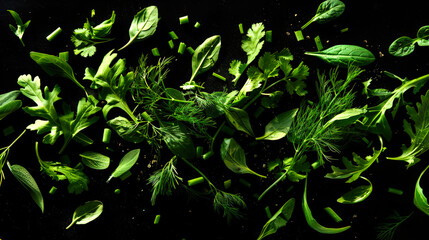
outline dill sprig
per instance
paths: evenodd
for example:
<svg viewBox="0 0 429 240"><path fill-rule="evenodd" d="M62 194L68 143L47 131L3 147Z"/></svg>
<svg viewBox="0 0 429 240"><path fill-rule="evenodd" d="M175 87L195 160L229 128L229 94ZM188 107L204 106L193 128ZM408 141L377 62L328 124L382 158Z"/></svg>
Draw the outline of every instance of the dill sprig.
<svg viewBox="0 0 429 240"><path fill-rule="evenodd" d="M414 213L412 211L409 215L403 216L399 214L399 213L395 211L393 215L389 217L388 218L389 222L385 222L375 228L378 233L376 239L381 240L389 240L393 239L394 234L398 227Z"/></svg>
<svg viewBox="0 0 429 240"><path fill-rule="evenodd" d="M235 219L240 219L244 217L244 216L241 211L241 209L246 208L246 205L241 196L237 195L238 194L233 194L219 190L217 190L214 199L213 203L215 211L222 215L226 218L228 223L232 221L235 217Z"/></svg>

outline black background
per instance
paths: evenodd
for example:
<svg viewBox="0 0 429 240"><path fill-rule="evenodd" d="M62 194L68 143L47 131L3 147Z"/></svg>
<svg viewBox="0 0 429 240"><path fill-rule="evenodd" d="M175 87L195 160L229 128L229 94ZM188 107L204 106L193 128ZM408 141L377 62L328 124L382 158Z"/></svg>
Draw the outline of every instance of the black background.
<svg viewBox="0 0 429 240"><path fill-rule="evenodd" d="M127 67L137 67L137 60L142 53L150 53L150 48L159 47L162 56L174 55L177 61L173 64L167 80L169 85L177 87L190 78L191 56L187 53L182 56L168 48L168 31L174 30L182 41L195 48L208 37L218 33L222 38L222 46L219 60L213 71L228 77L229 62L234 59L246 59L240 47L241 37L237 25L242 22L246 30L252 23L263 22L266 28L273 31L273 43L265 43L263 51L278 51L286 47L294 54L296 66L302 59L310 68L309 89L313 84L316 69L328 69L327 65L317 59L302 54L306 51L315 51L314 37L320 35L325 48L338 44L352 44L365 47L375 54L377 60L366 68L361 80L374 79L374 85L392 89L400 84L380 73L386 70L403 77L413 78L429 73L428 48L419 47L409 56L400 59L389 55L387 49L393 40L403 35L414 37L420 27L428 24L428 1L344 1L347 9L339 19L324 25L313 23L303 33L310 38L300 42L296 41L293 31L298 30L316 11L319 1L112 1L44 1L0 0L0 63L1 75L0 84L2 93L17 89L16 79L23 73L41 77L42 85L53 87L57 83L62 87L61 98L73 105L84 93L68 80L49 77L29 57L30 50L52 54L70 50L70 64L74 69L77 79L82 79L85 67L97 68L102 58L108 51L122 47L128 40L128 28L135 13L148 5L158 5L161 20L155 35L143 42L134 43L119 53L119 57L127 59ZM125 181L116 180L106 185L105 180L113 169L103 171L85 170L91 178L89 191L77 196L68 194L65 183L56 183L38 172L39 167L34 152L34 141L41 141L41 137L32 132L28 132L11 150L9 162L26 166L38 183L46 201L43 215L26 192L5 168L6 179L0 189L0 239L129 239L256 239L263 225L267 220L263 207L269 205L272 213L290 197L297 197L297 203L292 220L289 224L267 239L375 239L374 228L395 210L405 215L415 210L414 215L399 228L395 239L417 239L420 233L425 233L429 218L413 206L412 199L415 182L425 163L406 170L402 163L388 162L383 158L367 172L374 185L374 193L365 202L351 206L344 206L334 202L338 195L348 189L346 185L323 179L323 173L311 175L309 182L309 203L315 217L322 225L334 227L352 223L352 229L338 235L322 235L309 228L304 219L300 205L303 185L299 185L290 193L286 194L287 184L269 194L263 201L258 203L252 195L263 191L274 179L270 178L262 182L252 177L244 176L256 187L232 189L242 193L248 206L247 219L228 225L213 209L210 197L194 198L179 189L171 198L161 198L153 208L150 204L150 189L145 183L152 170L146 166L153 157L145 145L140 145L144 155L133 169L133 175ZM87 58L72 55L73 45L69 39L73 29L80 28L90 15L91 9L95 9L94 23L98 23L110 17L113 9L117 14L111 35L116 40L98 46L95 56ZM86 225L77 225L65 230L71 219L74 209L86 201L96 199L101 200L106 208L100 218ZM228 178L235 180L239 178L225 169L216 157L200 168L218 185ZM280 155L279 146L266 144L263 148L251 150L250 155L258 155L249 164L266 174L261 164ZM24 35L25 48L9 29L8 24L14 22L7 9L16 10L24 21L33 20ZM2 121L1 128L11 125L19 132L34 120L20 110ZM404 136L399 118L393 140L387 144L386 156L397 153L401 144L408 144L408 138ZM110 158L119 160L124 151L137 147L123 143L114 136L112 146L117 151ZM40 150L42 159L52 161L59 160L56 147L41 145ZM224 83L208 74L201 77L208 90L222 90ZM322 211L325 206L331 206L343 217L344 223L336 224ZM185 180L199 176L179 163L178 167ZM60 26L64 32L52 42L48 42L44 37ZM72 159L78 160L79 146L71 144L66 151ZM105 122L101 121L90 129L101 138ZM404 190L403 197L386 193L387 187L394 187ZM299 102L299 98L285 99L283 108L294 106ZM189 14L190 24L180 27L178 18ZM155 214L161 214L160 225L152 225ZM6 146L13 138L9 136L1 139L2 146ZM48 191L55 184L59 189L55 195L49 195ZM192 28L195 21L202 23L199 29ZM112 194L115 188L122 189L119 195ZM23 99L23 106L32 104L28 99ZM349 31L341 34L340 30L347 27ZM359 155L371 154L370 149ZM419 97L407 96L411 101ZM423 178L422 187L428 186ZM96 144L93 149L104 147ZM258 131L263 132L263 125Z"/></svg>

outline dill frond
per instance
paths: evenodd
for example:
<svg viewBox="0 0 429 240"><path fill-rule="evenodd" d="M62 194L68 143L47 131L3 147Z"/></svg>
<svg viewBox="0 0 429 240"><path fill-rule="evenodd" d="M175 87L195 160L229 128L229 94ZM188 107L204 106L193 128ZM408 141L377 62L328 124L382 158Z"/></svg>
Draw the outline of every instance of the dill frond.
<svg viewBox="0 0 429 240"><path fill-rule="evenodd" d="M156 201L157 196L171 196L172 192L176 187L182 179L178 175L177 170L174 164L175 164L176 157L174 157L168 162L167 162L163 168L158 170L151 175L148 180L148 184L152 184L152 193L151 202L154 206Z"/></svg>
<svg viewBox="0 0 429 240"><path fill-rule="evenodd" d="M388 218L390 222L385 222L380 225L381 226L376 227L376 231L378 232L376 239L379 240L389 240L393 239L394 234L398 227L413 214L413 212L408 215L404 216L399 215L399 213L395 211L393 215Z"/></svg>
<svg viewBox="0 0 429 240"><path fill-rule="evenodd" d="M226 217L227 221L230 222L234 219L241 219L245 216L241 213L241 209L246 208L246 205L242 198L238 195L237 194L233 194L219 190L217 190L214 199L213 203L215 211L219 213L219 214L223 214L224 217Z"/></svg>

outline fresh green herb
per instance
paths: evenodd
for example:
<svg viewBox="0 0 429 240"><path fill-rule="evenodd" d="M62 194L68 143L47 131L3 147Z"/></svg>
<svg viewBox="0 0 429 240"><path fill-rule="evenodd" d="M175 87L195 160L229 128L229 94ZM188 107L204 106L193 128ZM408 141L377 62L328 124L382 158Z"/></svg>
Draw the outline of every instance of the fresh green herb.
<svg viewBox="0 0 429 240"><path fill-rule="evenodd" d="M8 11L14 19L17 26L18 27L15 27L11 24L9 24L9 27L14 34L18 37L24 47L25 47L25 45L22 39L25 31L28 27L31 21L32 20L29 20L24 24L21 18L18 13L12 10L8 10Z"/></svg>
<svg viewBox="0 0 429 240"><path fill-rule="evenodd" d="M61 27L59 27L51 33L45 38L49 41L50 41L54 40L62 31Z"/></svg>
<svg viewBox="0 0 429 240"><path fill-rule="evenodd" d="M303 34L301 30L296 30L298 31L294 31L296 39L298 42L304 40L304 38Z"/></svg>
<svg viewBox="0 0 429 240"><path fill-rule="evenodd" d="M170 49L174 49L174 44L173 40L169 40L168 42Z"/></svg>
<svg viewBox="0 0 429 240"><path fill-rule="evenodd" d="M295 203L295 199L291 198L265 223L259 236L257 240L260 240L264 238L277 232L278 229L286 226L287 223L290 219L292 215L294 209Z"/></svg>
<svg viewBox="0 0 429 240"><path fill-rule="evenodd" d="M224 181L224 187L225 189L229 189L230 188L232 184L232 180L231 179L227 179L229 180Z"/></svg>
<svg viewBox="0 0 429 240"><path fill-rule="evenodd" d="M271 210L270 210L269 206L267 206L263 209L265 209L266 214L268 218L271 218L272 216Z"/></svg>
<svg viewBox="0 0 429 240"><path fill-rule="evenodd" d="M192 187L193 186L200 184L204 182L204 178L202 177L199 177L195 178L188 180L188 186Z"/></svg>
<svg viewBox="0 0 429 240"><path fill-rule="evenodd" d="M202 25L198 22L197 22L194 24L194 28L198 28L197 29Z"/></svg>
<svg viewBox="0 0 429 240"><path fill-rule="evenodd" d="M79 155L82 159L82 163L86 166L93 169L99 170L103 170L108 168L110 163L110 159L109 157L99 153L90 151L87 151Z"/></svg>
<svg viewBox="0 0 429 240"><path fill-rule="evenodd" d="M243 24L241 22L238 26L240 34L244 34Z"/></svg>
<svg viewBox="0 0 429 240"><path fill-rule="evenodd" d="M158 170L151 175L148 180L148 184L152 184L152 193L151 202L154 206L156 201L157 196L171 196L172 192L176 187L182 179L178 175L176 167L175 168L176 157L174 157L166 163L162 169Z"/></svg>
<svg viewBox="0 0 429 240"><path fill-rule="evenodd" d="M0 154L0 187L4 178L4 174L3 169L4 166L7 162L8 157L10 150L11 147L23 136L26 131L25 129L13 142L6 147L0 148L1 153Z"/></svg>
<svg viewBox="0 0 429 240"><path fill-rule="evenodd" d="M54 195L52 194L56 194L55 193L57 190L58 189L54 186L52 186L49 192L49 194Z"/></svg>
<svg viewBox="0 0 429 240"><path fill-rule="evenodd" d="M102 202L97 200L92 200L94 201L89 201L82 205L77 208L76 209L73 214L72 221L66 228L67 229L68 229L75 224L77 224L81 225L86 224L94 220L100 216L103 211L103 204Z"/></svg>
<svg viewBox="0 0 429 240"><path fill-rule="evenodd" d="M178 37L174 31L170 31L169 34L172 40L178 40L179 38Z"/></svg>
<svg viewBox="0 0 429 240"><path fill-rule="evenodd" d="M248 135L253 136L255 136L254 135L250 122L248 114L245 110L239 108L233 107L231 107L225 111L225 115L226 115L228 121L238 130L248 134Z"/></svg>
<svg viewBox="0 0 429 240"><path fill-rule="evenodd" d="M319 35L314 38L314 39L316 46L316 47L318 51L322 51L323 50L323 46Z"/></svg>
<svg viewBox="0 0 429 240"><path fill-rule="evenodd" d="M137 161L139 157L140 151L140 149L134 149L125 154L120 161L118 166L113 172L110 176L108 180L105 182L109 182L112 178L115 178L119 177L128 171L134 166Z"/></svg>
<svg viewBox="0 0 429 240"><path fill-rule="evenodd" d="M22 100L16 100L16 98L20 95L20 91L16 90L1 94L0 95L0 120L1 120L10 114L21 108L22 104Z"/></svg>
<svg viewBox="0 0 429 240"><path fill-rule="evenodd" d="M389 53L394 56L399 57L407 56L408 55L412 53L415 49L415 45L416 43L420 46L429 46L429 26L423 26L418 30L416 38L412 38L405 36L403 36L395 40L389 47Z"/></svg>
<svg viewBox="0 0 429 240"><path fill-rule="evenodd" d="M333 20L337 18L344 12L345 8L345 4L342 2L338 0L326 0L320 4L317 10L315 15L305 24L300 28L303 30L312 23L315 22L322 24Z"/></svg>
<svg viewBox="0 0 429 240"><path fill-rule="evenodd" d="M282 113L277 116L272 120L265 126L265 134L262 136L255 139L257 140L278 140L286 136L289 130L294 118L295 117L298 110L299 109L293 109Z"/></svg>
<svg viewBox="0 0 429 240"><path fill-rule="evenodd" d="M420 210L427 215L429 215L429 204L426 196L424 195L423 190L420 184L421 179L422 177L429 167L429 164L422 172L419 177L417 181L415 186L414 197L414 205Z"/></svg>
<svg viewBox="0 0 429 240"><path fill-rule="evenodd" d="M378 231L376 239L379 240L392 240L394 236L394 234L399 226L411 216L412 216L413 212L408 215L402 216L397 212L395 211L393 215L388 217L387 221L376 227L377 233Z"/></svg>
<svg viewBox="0 0 429 240"><path fill-rule="evenodd" d="M104 128L103 133L102 142L107 144L110 143L111 135L111 130L108 128Z"/></svg>
<svg viewBox="0 0 429 240"><path fill-rule="evenodd" d="M326 213L327 211L328 215L330 215L333 220L338 223L341 222L342 222L342 218L330 207L325 207L324 209Z"/></svg>
<svg viewBox="0 0 429 240"><path fill-rule="evenodd" d="M268 42L272 42L272 30L267 30L266 32L266 36L265 40Z"/></svg>
<svg viewBox="0 0 429 240"><path fill-rule="evenodd" d="M158 48L153 48L152 51L152 55L156 57L159 57L160 55Z"/></svg>
<svg viewBox="0 0 429 240"><path fill-rule="evenodd" d="M120 195L121 190L119 189L115 189L114 193L118 195L119 193Z"/></svg>
<svg viewBox="0 0 429 240"><path fill-rule="evenodd" d="M185 49L187 50L189 54L193 55L195 51L192 47L189 46Z"/></svg>
<svg viewBox="0 0 429 240"><path fill-rule="evenodd" d="M214 72L213 71L212 76L213 76L223 81L226 81L226 78Z"/></svg>
<svg viewBox="0 0 429 240"><path fill-rule="evenodd" d="M150 6L143 9L137 13L134 17L129 30L129 35L130 39L129 42L119 49L118 51L122 50L135 41L141 41L151 36L155 33L159 21L158 12L158 8L155 6Z"/></svg>
<svg viewBox="0 0 429 240"><path fill-rule="evenodd" d="M178 49L178 53L182 55L183 55L186 49L186 44L182 42L180 42Z"/></svg>
<svg viewBox="0 0 429 240"><path fill-rule="evenodd" d="M375 60L375 56L368 50L359 46L351 45L337 45L321 51L315 52L305 52L306 55L315 56L330 64L345 67L349 66L347 65L363 66L367 65L371 63Z"/></svg>
<svg viewBox="0 0 429 240"><path fill-rule="evenodd" d="M59 58L67 62L68 62L69 58L69 52L67 51L63 52L60 52L58 56Z"/></svg>
<svg viewBox="0 0 429 240"><path fill-rule="evenodd" d="M361 202L367 198L372 192L373 188L372 183L367 179L361 176L360 177L360 178L365 180L370 184L368 185L362 185L355 188L354 188L337 199L337 202L344 204L353 204Z"/></svg>
<svg viewBox="0 0 429 240"><path fill-rule="evenodd" d="M184 16L183 16L179 18L179 21L180 25L186 24L189 23L189 19L188 15Z"/></svg>
<svg viewBox="0 0 429 240"><path fill-rule="evenodd" d="M161 215L160 217L159 213L157 216L156 214L154 221L154 225L160 224L159 223Z"/></svg>

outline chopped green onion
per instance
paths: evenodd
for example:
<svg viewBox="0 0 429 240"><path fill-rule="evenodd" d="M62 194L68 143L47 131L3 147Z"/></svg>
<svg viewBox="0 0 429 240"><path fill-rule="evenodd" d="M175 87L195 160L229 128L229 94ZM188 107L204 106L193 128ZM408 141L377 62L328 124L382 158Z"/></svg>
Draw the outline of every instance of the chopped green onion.
<svg viewBox="0 0 429 240"><path fill-rule="evenodd" d="M111 130L108 128L104 128L102 142L108 144L106 143L110 143L111 135Z"/></svg>
<svg viewBox="0 0 429 240"><path fill-rule="evenodd" d="M177 40L178 38L178 37L174 31L170 31L169 33L170 37L174 40Z"/></svg>
<svg viewBox="0 0 429 240"><path fill-rule="evenodd" d="M123 181L125 180L133 174L129 171L128 171L124 173L120 176L120 180Z"/></svg>
<svg viewBox="0 0 429 240"><path fill-rule="evenodd" d="M57 190L58 189L54 186L52 186L49 192L50 195L51 193L51 195L55 193Z"/></svg>
<svg viewBox="0 0 429 240"><path fill-rule="evenodd" d="M153 121L153 117L152 119L149 114L145 111L145 113L144 111L141 115L143 118L144 119L149 122L152 122Z"/></svg>
<svg viewBox="0 0 429 240"><path fill-rule="evenodd" d="M263 107L259 106L253 114L253 115L255 118L259 118L259 117L265 110Z"/></svg>
<svg viewBox="0 0 429 240"><path fill-rule="evenodd" d="M239 181L241 184L248 188L251 188L251 183L246 180L242 178L240 178Z"/></svg>
<svg viewBox="0 0 429 240"><path fill-rule="evenodd" d="M173 49L174 48L174 44L173 40L169 40L168 42L170 49Z"/></svg>
<svg viewBox="0 0 429 240"><path fill-rule="evenodd" d="M3 134L4 136L8 136L13 133L15 132L15 130L13 126L9 126L3 129Z"/></svg>
<svg viewBox="0 0 429 240"><path fill-rule="evenodd" d="M338 223L342 221L342 219L332 208L328 207L324 208L324 209L331 217L334 221Z"/></svg>
<svg viewBox="0 0 429 240"><path fill-rule="evenodd" d="M107 146L106 149L107 150L111 152L115 152L113 151L115 150Z"/></svg>
<svg viewBox="0 0 429 240"><path fill-rule="evenodd" d="M343 28L345 29L341 29L340 32L343 33L348 31L350 29L348 28Z"/></svg>
<svg viewBox="0 0 429 240"><path fill-rule="evenodd" d="M199 28L201 24L198 22L196 22L194 26L195 28Z"/></svg>
<svg viewBox="0 0 429 240"><path fill-rule="evenodd" d="M59 58L67 62L69 59L69 52L67 51L63 52L60 52L59 54Z"/></svg>
<svg viewBox="0 0 429 240"><path fill-rule="evenodd" d="M272 214L269 208L269 206L266 206L265 209L266 214L269 220L272 216Z"/></svg>
<svg viewBox="0 0 429 240"><path fill-rule="evenodd" d="M238 26L239 28L240 34L244 34L243 24L241 22Z"/></svg>
<svg viewBox="0 0 429 240"><path fill-rule="evenodd" d="M157 57L161 56L160 55L158 48L153 48L152 51L153 56Z"/></svg>
<svg viewBox="0 0 429 240"><path fill-rule="evenodd" d="M190 186L190 187L201 183L204 182L204 178L202 177L198 177L193 179L188 180L188 186Z"/></svg>
<svg viewBox="0 0 429 240"><path fill-rule="evenodd" d="M226 125L224 125L221 130L222 132L230 136L234 135L235 131L236 130Z"/></svg>
<svg viewBox="0 0 429 240"><path fill-rule="evenodd" d="M186 44L182 42L180 42L178 50L179 55L180 54L184 54L184 52L186 48Z"/></svg>
<svg viewBox="0 0 429 240"><path fill-rule="evenodd" d="M115 189L114 193L116 194L120 194L121 190L119 189Z"/></svg>
<svg viewBox="0 0 429 240"><path fill-rule="evenodd" d="M213 156L214 154L214 152L212 151L210 151L206 153L201 157L205 160L206 160Z"/></svg>
<svg viewBox="0 0 429 240"><path fill-rule="evenodd" d="M296 31L294 32L296 37L297 41L301 41L304 40L304 37L301 30Z"/></svg>
<svg viewBox="0 0 429 240"><path fill-rule="evenodd" d="M51 41L57 37L62 31L63 30L59 27L45 38L49 41Z"/></svg>
<svg viewBox="0 0 429 240"><path fill-rule="evenodd" d="M320 36L316 36L314 39L318 52L319 51L323 50L323 46L321 40L320 41Z"/></svg>
<svg viewBox="0 0 429 240"><path fill-rule="evenodd" d="M388 192L394 194L399 195L403 195L403 191L399 189L394 188L390 188L389 186L388 191Z"/></svg>
<svg viewBox="0 0 429 240"><path fill-rule="evenodd" d="M195 50L191 47L190 46L186 48L188 52L192 55L194 54Z"/></svg>
<svg viewBox="0 0 429 240"><path fill-rule="evenodd" d="M159 214L155 216L154 223L155 225L159 223L160 219L160 215Z"/></svg>
<svg viewBox="0 0 429 240"><path fill-rule="evenodd" d="M311 165L314 170L315 170L321 166L321 162L320 161L316 161L311 164Z"/></svg>
<svg viewBox="0 0 429 240"><path fill-rule="evenodd" d="M196 154L197 158L198 158L202 157L204 149L203 150L203 146L197 146L196 150Z"/></svg>
<svg viewBox="0 0 429 240"><path fill-rule="evenodd" d="M214 72L213 71L212 76L213 76L223 81L226 81L226 78Z"/></svg>
<svg viewBox="0 0 429 240"><path fill-rule="evenodd" d="M224 187L225 189L229 189L231 187L232 181L233 180L229 179L225 181L224 182Z"/></svg>
<svg viewBox="0 0 429 240"><path fill-rule="evenodd" d="M268 42L272 42L272 30L267 30L266 33L266 41Z"/></svg>
<svg viewBox="0 0 429 240"><path fill-rule="evenodd" d="M95 16L95 9L92 9L91 14L91 18Z"/></svg>
<svg viewBox="0 0 429 240"><path fill-rule="evenodd" d="M179 20L180 25L186 24L189 23L189 19L187 14L186 16L180 17Z"/></svg>

